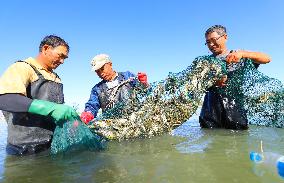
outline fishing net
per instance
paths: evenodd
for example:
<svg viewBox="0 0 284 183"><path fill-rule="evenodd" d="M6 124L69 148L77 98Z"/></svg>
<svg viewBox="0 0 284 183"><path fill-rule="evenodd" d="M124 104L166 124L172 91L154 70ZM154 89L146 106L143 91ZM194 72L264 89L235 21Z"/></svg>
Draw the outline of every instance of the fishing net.
<svg viewBox="0 0 284 183"><path fill-rule="evenodd" d="M222 61L209 56L203 56L195 59L189 67L183 71L178 73L170 73L166 79L159 82L152 83L149 87L145 88L144 86L136 87L132 90L128 101L124 103L120 103L116 105L111 109L107 111L90 123L89 128L95 133L107 139L119 139L117 140L141 137L148 137L167 132L180 125L192 116L200 104L202 97L207 88L211 87L225 72L225 63Z"/></svg>
<svg viewBox="0 0 284 183"><path fill-rule="evenodd" d="M256 125L275 127L284 127L284 89L282 83L278 80L267 76L257 70L257 67L251 59L246 59L242 58L239 62L227 65L227 73L228 77L227 86L223 87L217 88L217 91L226 95L233 99L240 110L246 114L249 124Z"/></svg>
<svg viewBox="0 0 284 183"><path fill-rule="evenodd" d="M152 83L148 88L143 85L138 85L131 90L129 94L129 100L117 104L94 120L87 126L78 120L71 121L57 127L55 131L51 149L52 154L63 152L76 148L85 148L95 150L104 148L105 140L118 140L142 137L149 137L170 131L189 119L195 112L200 104L205 91L215 84L216 80L220 79L224 74L228 75L228 79L227 86L218 88L218 92L223 93L234 99L237 105L247 113L249 124L262 125L276 127L283 127L284 101L284 91L282 83L278 80L266 76L257 70L252 61L248 59L242 59L233 66L237 68L232 72L227 72L229 67L223 60L209 56L203 56L195 59L189 67L183 71L178 73L170 73L166 79L161 81Z"/></svg>
<svg viewBox="0 0 284 183"><path fill-rule="evenodd" d="M54 134L51 146L51 154L63 153L72 150L76 150L80 149L97 150L103 149L105 146L105 140L90 131L88 127L78 119L74 119L73 121L68 121L62 124L57 126L54 132Z"/></svg>
<svg viewBox="0 0 284 183"><path fill-rule="evenodd" d="M244 107L247 113L248 119L249 124L265 126L273 127L277 127L284 128L284 91L283 84L278 80L267 76L260 72L254 67L245 68L245 72L243 76L244 77L243 82L241 89L243 92L244 97L243 103L244 101Z"/></svg>

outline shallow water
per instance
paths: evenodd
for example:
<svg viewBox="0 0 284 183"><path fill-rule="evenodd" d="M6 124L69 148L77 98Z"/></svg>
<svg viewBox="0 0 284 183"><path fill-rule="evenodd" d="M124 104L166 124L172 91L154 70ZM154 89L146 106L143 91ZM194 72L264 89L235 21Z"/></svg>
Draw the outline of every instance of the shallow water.
<svg viewBox="0 0 284 183"><path fill-rule="evenodd" d="M196 118L192 118L188 122L173 131L171 135L167 134L149 139L138 139L129 141L117 142L109 142L107 150L99 152L90 152L86 151L76 152L72 152L64 156L60 156L52 157L44 153L34 156L18 157L6 155L5 151L6 135L6 122L0 122L0 182L96 182L121 182L125 183L130 182L166 182L208 182L212 183L235 182L265 182L269 183L276 182L284 182L278 175L268 170L260 170L249 161L249 152L253 150L257 152L260 148L260 142L262 139L264 151L275 152L280 154L284 154L284 129L250 126L249 130L245 131L221 130L210 130L200 129L199 125Z"/></svg>

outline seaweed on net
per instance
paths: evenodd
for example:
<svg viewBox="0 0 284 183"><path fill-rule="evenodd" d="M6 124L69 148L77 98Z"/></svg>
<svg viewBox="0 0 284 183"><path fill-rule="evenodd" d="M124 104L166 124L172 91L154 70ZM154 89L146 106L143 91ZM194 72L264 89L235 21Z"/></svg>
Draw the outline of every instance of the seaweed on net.
<svg viewBox="0 0 284 183"><path fill-rule="evenodd" d="M209 56L203 56L195 59L189 67L183 71L178 73L170 73L166 79L158 82L153 83L147 88L140 86L135 87L130 93L130 97L128 101L124 103L120 103L116 105L111 109L107 111L91 123L89 127L94 133L99 135L108 139L119 139L117 140L141 137L149 137L170 131L187 120L194 114L201 101L201 99L205 91L215 83L215 81L225 74L225 63L222 61Z"/></svg>

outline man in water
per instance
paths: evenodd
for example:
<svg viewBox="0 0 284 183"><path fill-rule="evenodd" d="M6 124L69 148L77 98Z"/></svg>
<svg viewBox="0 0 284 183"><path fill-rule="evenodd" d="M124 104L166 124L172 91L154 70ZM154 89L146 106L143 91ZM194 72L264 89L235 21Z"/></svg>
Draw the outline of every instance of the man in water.
<svg viewBox="0 0 284 183"><path fill-rule="evenodd" d="M112 67L112 62L109 56L105 54L99 54L94 57L91 62L92 70L95 71L98 76L102 81L95 85L92 89L89 100L85 105L85 108L81 115L81 120L87 124L93 119L97 116L98 110L101 109L104 113L107 109L111 109L116 104L127 101L129 96L129 92L137 83L136 76L132 73L128 71L124 72L116 72ZM147 81L147 77L146 73L139 72L137 75L137 78L142 85L146 86L148 85Z"/></svg>
<svg viewBox="0 0 284 183"><path fill-rule="evenodd" d="M50 148L52 138L56 125L63 123L66 121L79 118L75 110L71 107L64 105L63 86L59 77L53 70L63 63L66 58L68 58L69 48L68 44L60 37L53 35L49 35L42 40L39 47L39 53L35 59L31 57L23 61L16 62L7 69L0 80L0 109L8 112L4 112L4 114L8 124L7 152L10 154L20 155L37 153Z"/></svg>
<svg viewBox="0 0 284 183"><path fill-rule="evenodd" d="M218 128L241 129L248 129L248 122L243 104L243 95L241 87L243 80L243 76L246 72L246 68L253 67L257 68L261 64L265 64L270 62L270 57L263 53L240 50L234 51L229 51L226 45L228 37L225 26L220 25L214 25L205 32L206 45L212 53L212 57L223 60L227 66L227 74L221 80L217 81L216 85L210 88L206 93L199 118L199 123L202 128Z"/></svg>

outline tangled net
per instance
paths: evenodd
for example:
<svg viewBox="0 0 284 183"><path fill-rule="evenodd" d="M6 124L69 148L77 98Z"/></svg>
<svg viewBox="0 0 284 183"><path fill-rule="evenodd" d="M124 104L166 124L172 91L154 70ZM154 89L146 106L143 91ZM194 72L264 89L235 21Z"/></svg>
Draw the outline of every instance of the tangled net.
<svg viewBox="0 0 284 183"><path fill-rule="evenodd" d="M252 67L248 67L245 72L243 78L244 76L244 81L242 84L241 89L243 93L244 97L243 104L244 102L244 107L247 113L248 119L249 124L263 126L283 128L284 126L284 89L283 84L278 79L270 78L257 70L256 68Z"/></svg>
<svg viewBox="0 0 284 183"><path fill-rule="evenodd" d="M209 56L203 56L195 59L191 65L185 70L179 73L170 73L166 79L152 84L147 88L140 86L131 91L129 100L125 103L120 103L115 106L99 117L88 126L92 129L93 133L97 134L108 139L117 139L117 140L141 137L148 137L158 135L162 133L167 132L180 125L191 117L197 109L199 105L203 95L207 88L211 87L225 72L225 63L222 61Z"/></svg>
<svg viewBox="0 0 284 183"><path fill-rule="evenodd" d="M74 118L73 120L64 123L56 126L56 128L54 132L53 138L51 146L51 154L65 153L66 152L73 150L80 150L84 149L91 150L100 150L105 148L106 144L105 139L102 138L95 134L91 132L89 128L79 119Z"/></svg>
<svg viewBox="0 0 284 183"><path fill-rule="evenodd" d="M282 83L278 80L266 76L257 70L251 60L247 59L241 59L236 65L237 69L232 72L227 72L228 67L224 61L215 58L211 56L203 56L195 59L189 67L180 73L170 73L166 79L159 82L152 83L149 87L139 85L129 92L129 100L124 103L119 103L98 117L87 126L78 119L65 123L61 126L57 126L55 131L51 149L52 153L64 152L74 148L87 148L93 150L102 149L106 139L111 140L118 140L142 137L149 137L168 132L185 122L194 114L198 107L205 91L224 75L227 74L228 78L227 86L218 88L219 92L223 92L234 99L239 107L245 111L248 117L249 124L260 125L275 127L284 127L284 89Z"/></svg>
<svg viewBox="0 0 284 183"><path fill-rule="evenodd" d="M256 67L251 59L241 59L238 63L234 63L232 66L238 68L232 72L228 73L228 80L226 88L218 88L219 92L224 93L234 99L241 110L245 112L247 116L249 124L254 125L284 128L284 90L283 85L278 79L270 78L259 71L258 71Z"/></svg>

